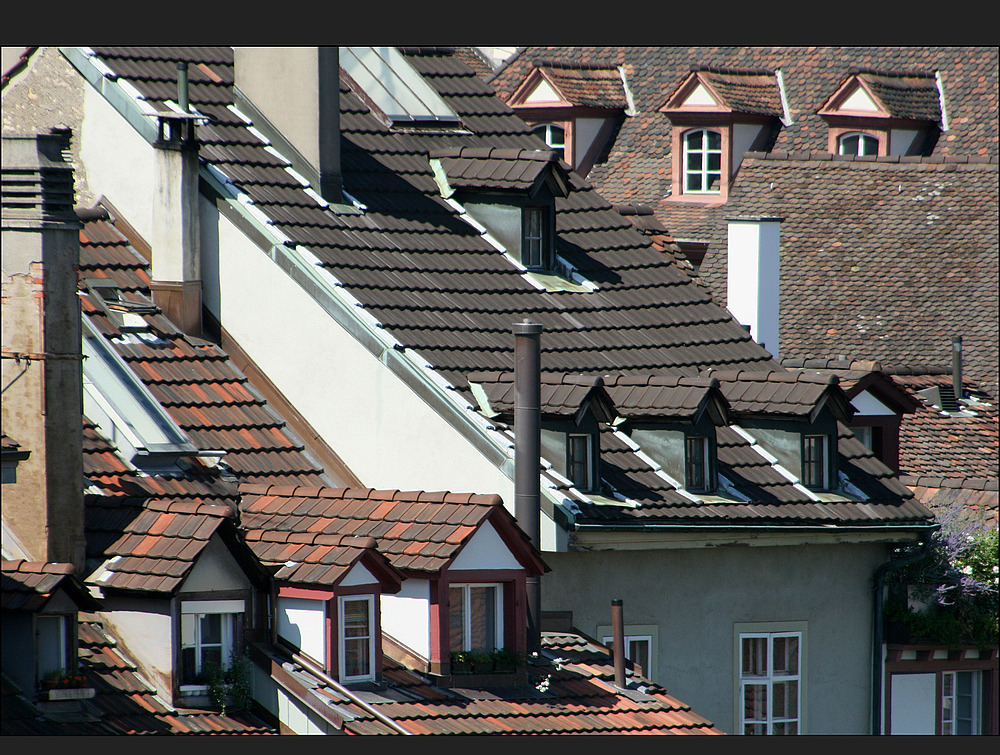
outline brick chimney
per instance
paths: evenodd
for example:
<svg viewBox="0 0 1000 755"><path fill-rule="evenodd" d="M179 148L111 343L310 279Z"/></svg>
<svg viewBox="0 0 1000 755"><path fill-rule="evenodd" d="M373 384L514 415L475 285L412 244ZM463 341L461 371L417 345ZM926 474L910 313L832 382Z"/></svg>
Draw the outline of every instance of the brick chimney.
<svg viewBox="0 0 1000 755"><path fill-rule="evenodd" d="M765 216L741 216L728 218L727 307L737 321L748 328L753 339L767 350L775 359L779 359L780 225L784 218Z"/></svg>
<svg viewBox="0 0 1000 755"><path fill-rule="evenodd" d="M70 129L56 127L46 134L3 137L2 182L2 415L3 431L30 454L19 463L16 481L3 486L3 519L30 560L70 563L82 572L85 554L83 496L81 311L77 290L80 224L74 212L73 169L67 161L71 137Z"/></svg>
<svg viewBox="0 0 1000 755"><path fill-rule="evenodd" d="M311 183L312 188L330 203L343 203L340 149L340 78L339 47L236 47L234 56L236 105L271 142L274 147L292 162L292 167Z"/></svg>

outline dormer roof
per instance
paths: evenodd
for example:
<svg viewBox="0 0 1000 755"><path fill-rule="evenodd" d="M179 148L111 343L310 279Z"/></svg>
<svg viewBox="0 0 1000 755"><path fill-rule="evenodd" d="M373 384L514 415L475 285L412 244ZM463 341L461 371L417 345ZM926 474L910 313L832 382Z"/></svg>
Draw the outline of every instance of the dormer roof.
<svg viewBox="0 0 1000 755"><path fill-rule="evenodd" d="M365 488L322 488L291 486L242 485L242 521L249 531L250 541L282 543L285 547L281 555L276 549L267 557L293 559L314 546L315 536L323 534L364 539L373 538L377 548L394 568L404 573L438 574L449 566L487 521L491 523L513 555L529 573L540 574L549 569L497 495L462 494L447 492L380 490Z"/></svg>
<svg viewBox="0 0 1000 755"><path fill-rule="evenodd" d="M671 115L679 115L685 113L734 113L782 117L783 110L778 79L773 72L727 69L721 70L703 69L692 71L676 89L659 111Z"/></svg>
<svg viewBox="0 0 1000 755"><path fill-rule="evenodd" d="M828 373L807 372L723 370L710 372L718 380L735 416L763 415L814 420L824 407L828 407L835 418L842 422L850 419L854 411L847 396L839 386L839 377Z"/></svg>
<svg viewBox="0 0 1000 755"><path fill-rule="evenodd" d="M615 407L604 386L601 376L557 373L542 373L540 380L540 400L542 417L552 419L573 419L578 424L586 412L590 412L601 422L612 422L617 415ZM493 372L470 373L469 382L473 393L479 401L481 410L488 416L503 416L511 420L514 414L516 397L515 375L510 372Z"/></svg>
<svg viewBox="0 0 1000 755"><path fill-rule="evenodd" d="M904 119L940 123L942 119L940 95L935 76L929 73L898 73L852 72L820 107L818 114L822 116L859 116L886 119Z"/></svg>
<svg viewBox="0 0 1000 755"><path fill-rule="evenodd" d="M610 110L624 110L628 105L621 73L617 68L595 68L568 66L537 65L527 76L511 97L509 103L513 109L540 107L585 107Z"/></svg>
<svg viewBox="0 0 1000 755"><path fill-rule="evenodd" d="M441 194L447 198L460 189L521 192L532 198L546 185L554 196L565 197L569 194L569 180L554 151L484 147L456 147L431 151L429 157L439 183L445 179Z"/></svg>
<svg viewBox="0 0 1000 755"><path fill-rule="evenodd" d="M42 562L35 562L22 559L2 559L2 609L35 612L42 610L49 601L57 592L62 591L75 603L80 610L88 611L97 610L100 606L76 576L73 565L68 563Z"/></svg>

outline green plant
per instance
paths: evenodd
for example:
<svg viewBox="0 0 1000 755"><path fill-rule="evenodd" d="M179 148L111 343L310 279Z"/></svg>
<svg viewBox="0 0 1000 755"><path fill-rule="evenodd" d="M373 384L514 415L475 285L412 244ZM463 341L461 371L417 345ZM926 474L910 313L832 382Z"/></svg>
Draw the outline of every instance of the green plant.
<svg viewBox="0 0 1000 755"><path fill-rule="evenodd" d="M42 687L48 689L73 689L84 688L88 686L87 678L82 673L68 673L65 669L61 668L49 672L45 674L42 680Z"/></svg>
<svg viewBox="0 0 1000 755"><path fill-rule="evenodd" d="M507 648L502 648L494 651L490 654L493 660L495 670L499 672L510 672L515 670L520 664L520 660L517 654L513 651Z"/></svg>
<svg viewBox="0 0 1000 755"><path fill-rule="evenodd" d="M246 709L250 705L251 695L249 674L250 670L250 661L233 650L228 666L224 668L217 662L212 661L203 665L202 676L207 684L212 705L220 710L223 715L227 715L231 711Z"/></svg>

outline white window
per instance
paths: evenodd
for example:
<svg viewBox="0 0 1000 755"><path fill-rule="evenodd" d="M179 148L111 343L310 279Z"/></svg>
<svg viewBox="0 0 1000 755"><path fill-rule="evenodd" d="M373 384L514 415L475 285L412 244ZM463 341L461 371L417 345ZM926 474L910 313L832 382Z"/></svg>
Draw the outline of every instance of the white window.
<svg viewBox="0 0 1000 755"><path fill-rule="evenodd" d="M594 438L588 434L569 434L568 439L567 451L568 459L568 477L577 489L583 491L591 491L594 487L594 469L593 454Z"/></svg>
<svg viewBox="0 0 1000 755"><path fill-rule="evenodd" d="M981 733L982 685L982 675L980 671L951 671L942 673L941 726L941 735L969 735Z"/></svg>
<svg viewBox="0 0 1000 755"><path fill-rule="evenodd" d="M564 159L565 147L565 131L563 127L555 124L541 124L532 128L532 132L544 140L549 147L557 153L560 159Z"/></svg>
<svg viewBox="0 0 1000 755"><path fill-rule="evenodd" d="M340 679L345 682L375 679L375 637L374 602L372 596L340 596L339 601L340 629L339 636Z"/></svg>
<svg viewBox="0 0 1000 755"><path fill-rule="evenodd" d="M37 617L37 663L38 679L43 679L48 675L60 672L65 673L71 672L69 658L70 637L69 630L69 617L65 615L42 615Z"/></svg>
<svg viewBox="0 0 1000 755"><path fill-rule="evenodd" d="M637 635L628 634L624 635L625 654L626 658L639 666L642 670L642 675L648 678L652 678L650 663L653 643L651 635ZM604 635L601 640L605 645L613 650L613 636Z"/></svg>
<svg viewBox="0 0 1000 755"><path fill-rule="evenodd" d="M802 484L806 487L813 490L824 490L828 488L829 477L828 470L828 438L824 435L807 435L803 437L802 460Z"/></svg>
<svg viewBox="0 0 1000 755"><path fill-rule="evenodd" d="M753 632L739 634L740 686L740 729L745 734L797 734L801 732L801 666L802 632Z"/></svg>
<svg viewBox="0 0 1000 755"><path fill-rule="evenodd" d="M449 589L449 611L450 651L492 652L503 647L502 586L499 584L473 584L452 584Z"/></svg>
<svg viewBox="0 0 1000 755"><path fill-rule="evenodd" d="M714 488L710 452L711 446L708 437L687 437L686 442L686 489L694 491L709 491Z"/></svg>
<svg viewBox="0 0 1000 755"><path fill-rule="evenodd" d="M695 130L684 135L684 169L683 192L687 194L719 194L721 189L722 139L720 132L709 130Z"/></svg>
<svg viewBox="0 0 1000 755"><path fill-rule="evenodd" d="M840 155L857 155L861 156L878 154L878 139L871 135L859 132L853 132L841 136L838 141Z"/></svg>
<svg viewBox="0 0 1000 755"><path fill-rule="evenodd" d="M181 604L181 669L182 691L193 692L206 686L208 681L207 673L213 665L223 670L229 667L237 641L238 618L244 612L244 602L240 600L224 600L220 601L186 601Z"/></svg>

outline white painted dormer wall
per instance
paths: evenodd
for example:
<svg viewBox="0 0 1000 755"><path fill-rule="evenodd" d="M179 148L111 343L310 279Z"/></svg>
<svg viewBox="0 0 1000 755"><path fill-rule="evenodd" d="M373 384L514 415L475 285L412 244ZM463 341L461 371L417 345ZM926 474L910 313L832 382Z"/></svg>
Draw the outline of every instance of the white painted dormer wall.
<svg viewBox="0 0 1000 755"><path fill-rule="evenodd" d="M863 88L859 86L843 101L839 109L852 111L878 113L880 109L874 101Z"/></svg>
<svg viewBox="0 0 1000 755"><path fill-rule="evenodd" d="M562 99L545 79L540 79L539 83L525 100L525 104L544 104L563 103Z"/></svg>
<svg viewBox="0 0 1000 755"><path fill-rule="evenodd" d="M851 399L851 403L856 411L855 417L866 416L894 416L896 413L868 392L866 391Z"/></svg>
<svg viewBox="0 0 1000 755"><path fill-rule="evenodd" d="M382 626L383 631L425 658L430 658L430 580L409 578L403 581L401 589L397 594L383 594L380 599Z"/></svg>
<svg viewBox="0 0 1000 755"><path fill-rule="evenodd" d="M485 522L459 554L450 567L449 572L464 570L480 570L493 569L500 570L519 569L523 568L512 554L491 523Z"/></svg>

